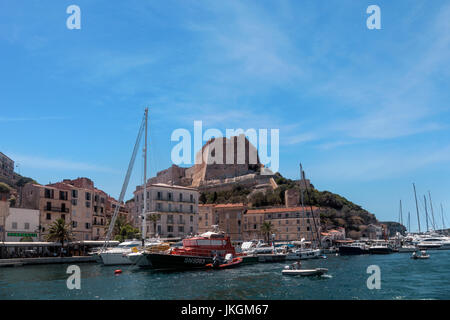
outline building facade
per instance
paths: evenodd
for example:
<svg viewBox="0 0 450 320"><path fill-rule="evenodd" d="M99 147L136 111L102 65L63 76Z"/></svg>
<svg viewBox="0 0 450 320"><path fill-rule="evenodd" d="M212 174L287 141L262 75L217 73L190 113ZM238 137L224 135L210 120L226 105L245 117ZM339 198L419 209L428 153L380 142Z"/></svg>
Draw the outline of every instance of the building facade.
<svg viewBox="0 0 450 320"><path fill-rule="evenodd" d="M9 192L1 192L0 190L0 239L1 241L5 241L6 235L6 231L5 227L6 223L6 219L9 214Z"/></svg>
<svg viewBox="0 0 450 320"><path fill-rule="evenodd" d="M223 231L230 236L231 241L238 242L243 241L242 222L244 214L247 210L247 206L241 203L236 204L207 204L199 205L199 221L198 232L201 233L211 231L213 225L218 225L220 230Z"/></svg>
<svg viewBox="0 0 450 320"><path fill-rule="evenodd" d="M274 240L285 241L297 241L304 239L307 241L320 241L320 211L318 207L312 207L312 213L310 207L298 207L286 208L281 207L277 208L257 209L248 209L244 215L243 228L243 240L264 239L265 235L261 231L262 223L269 222L272 224Z"/></svg>
<svg viewBox="0 0 450 320"><path fill-rule="evenodd" d="M66 179L60 182L47 185L29 184L23 186L21 208L35 209L40 211L39 221L40 239L45 240L50 226L58 219L63 219L70 226L74 241L93 240L104 240L108 226L108 218L112 217L113 209L113 201L115 206L117 201L109 196L104 192L96 188L91 180L87 178L78 178L74 180Z"/></svg>
<svg viewBox="0 0 450 320"><path fill-rule="evenodd" d="M39 210L28 209L18 208L9 208L9 214L6 219L5 228L5 241L10 242L21 242L19 241L34 242L39 241L39 217L40 213Z"/></svg>
<svg viewBox="0 0 450 320"><path fill-rule="evenodd" d="M14 179L14 161L1 152L0 153L0 178L3 178L10 181Z"/></svg>
<svg viewBox="0 0 450 320"><path fill-rule="evenodd" d="M196 234L198 229L198 199L199 195L198 191L194 188L163 184L162 182L155 184L147 184L147 220L146 227L147 237L153 237L157 236L165 238L180 237L184 237ZM132 212L133 218L136 223L135 227L141 228L142 219L138 217L143 213L144 207L144 187L138 186L134 193L134 199Z"/></svg>

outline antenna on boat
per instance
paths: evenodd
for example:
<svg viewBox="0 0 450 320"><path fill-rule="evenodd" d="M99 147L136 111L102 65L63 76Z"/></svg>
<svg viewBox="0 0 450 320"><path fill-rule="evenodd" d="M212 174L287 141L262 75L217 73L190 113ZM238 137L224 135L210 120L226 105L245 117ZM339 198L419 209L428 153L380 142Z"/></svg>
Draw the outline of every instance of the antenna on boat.
<svg viewBox="0 0 450 320"><path fill-rule="evenodd" d="M420 227L420 223L419 212L417 198L415 184L413 183L414 194L415 198L416 207L417 215L418 223L418 227L419 233L421 232Z"/></svg>

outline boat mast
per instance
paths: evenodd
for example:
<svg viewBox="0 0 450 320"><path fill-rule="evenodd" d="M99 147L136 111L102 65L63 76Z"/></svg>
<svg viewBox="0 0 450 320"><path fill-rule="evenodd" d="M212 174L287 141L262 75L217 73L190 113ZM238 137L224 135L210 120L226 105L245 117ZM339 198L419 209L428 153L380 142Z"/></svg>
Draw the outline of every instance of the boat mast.
<svg viewBox="0 0 450 320"><path fill-rule="evenodd" d="M436 227L434 215L434 211L432 203L431 195L430 191L428 191L429 195L430 204L432 216L432 220L433 230L436 230Z"/></svg>
<svg viewBox="0 0 450 320"><path fill-rule="evenodd" d="M143 217L142 220L142 233L141 231L142 239L142 245L144 246L146 235L146 227L147 199L147 139L148 133L147 135L148 121L148 108L146 108L145 111L145 130L144 145L143 149L144 159L144 191L143 189L144 195Z"/></svg>
<svg viewBox="0 0 450 320"><path fill-rule="evenodd" d="M417 198L415 186L414 182L413 185L415 200L417 213L418 225L419 234L421 232L420 227L420 223L419 212Z"/></svg>
<svg viewBox="0 0 450 320"><path fill-rule="evenodd" d="M123 201L129 182L131 174L135 161L135 160L143 132L145 122L143 118L141 124L136 141L125 178L122 187L118 202L120 203L117 205L112 216L109 227L102 250L105 250L108 245L111 238L112 233L114 229L116 219L119 213L120 205Z"/></svg>
<svg viewBox="0 0 450 320"><path fill-rule="evenodd" d="M426 218L426 222L427 232L429 231L428 218L427 204L425 194L424 197L424 203Z"/></svg>
<svg viewBox="0 0 450 320"><path fill-rule="evenodd" d="M314 215L313 208L312 210L311 198L309 194L309 191L306 182L305 174L302 168L302 166L300 162L300 167L302 179L303 180L307 195L309 204L310 204L310 210L312 217L317 236L318 247L321 248L320 235L319 231L316 224L316 219ZM313 236L313 232L311 229L311 233Z"/></svg>
<svg viewBox="0 0 450 320"><path fill-rule="evenodd" d="M399 223L403 225L402 209L402 201L400 200L399 219Z"/></svg>
<svg viewBox="0 0 450 320"><path fill-rule="evenodd" d="M442 203L440 204L441 208L441 213L442 219L443 231L446 229L444 219L443 208Z"/></svg>
<svg viewBox="0 0 450 320"><path fill-rule="evenodd" d="M410 225L410 211L408 211L408 232L411 232Z"/></svg>

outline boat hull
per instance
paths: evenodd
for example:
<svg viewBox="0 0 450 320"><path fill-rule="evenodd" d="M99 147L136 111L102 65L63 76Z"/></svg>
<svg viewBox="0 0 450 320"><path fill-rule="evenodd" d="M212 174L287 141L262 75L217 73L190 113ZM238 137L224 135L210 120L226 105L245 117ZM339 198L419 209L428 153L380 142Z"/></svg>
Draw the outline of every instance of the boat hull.
<svg viewBox="0 0 450 320"><path fill-rule="evenodd" d="M369 254L369 250L358 247L339 247L339 254L342 255L356 255Z"/></svg>
<svg viewBox="0 0 450 320"><path fill-rule="evenodd" d="M381 248L369 248L369 253L372 254L389 254L393 253L393 250L390 248L385 247Z"/></svg>
<svg viewBox="0 0 450 320"><path fill-rule="evenodd" d="M132 264L132 261L128 258L126 253L110 253L106 252L100 254L101 259L103 264L106 265L128 265Z"/></svg>
<svg viewBox="0 0 450 320"><path fill-rule="evenodd" d="M152 268L157 269L186 269L205 268L206 265L212 263L213 261L212 257L201 256L179 255L170 254L154 253L144 253L148 263Z"/></svg>
<svg viewBox="0 0 450 320"><path fill-rule="evenodd" d="M291 276L295 275L304 276L319 276L323 274L328 272L328 269L322 268L318 268L316 269L307 269L287 270L282 270L282 274L285 275L291 275Z"/></svg>

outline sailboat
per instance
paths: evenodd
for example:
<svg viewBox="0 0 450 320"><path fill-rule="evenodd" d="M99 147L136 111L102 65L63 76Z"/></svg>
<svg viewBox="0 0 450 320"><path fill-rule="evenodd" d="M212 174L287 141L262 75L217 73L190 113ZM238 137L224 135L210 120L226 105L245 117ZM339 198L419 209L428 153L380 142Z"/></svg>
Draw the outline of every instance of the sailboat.
<svg viewBox="0 0 450 320"><path fill-rule="evenodd" d="M133 264L133 261L129 259L127 255L135 251L139 247L143 245L144 247L151 246L156 246L160 244L159 239L151 239L146 241L145 230L146 232L145 223L145 213L144 216L142 226L142 240L132 240L123 242L114 248L108 248L108 247L119 211L119 206L116 206L115 210L110 223L103 247L99 254L101 261L104 265L124 265ZM138 151L142 136L145 132L144 160L146 164L147 134L148 112L148 108L146 108L141 124L128 168L122 188L119 198L119 203L122 203L127 189L131 173L133 169L137 152ZM146 179L146 165L145 163L144 175L144 179ZM146 200L144 202L144 214L145 212ZM146 193L144 190L144 197L146 197Z"/></svg>

